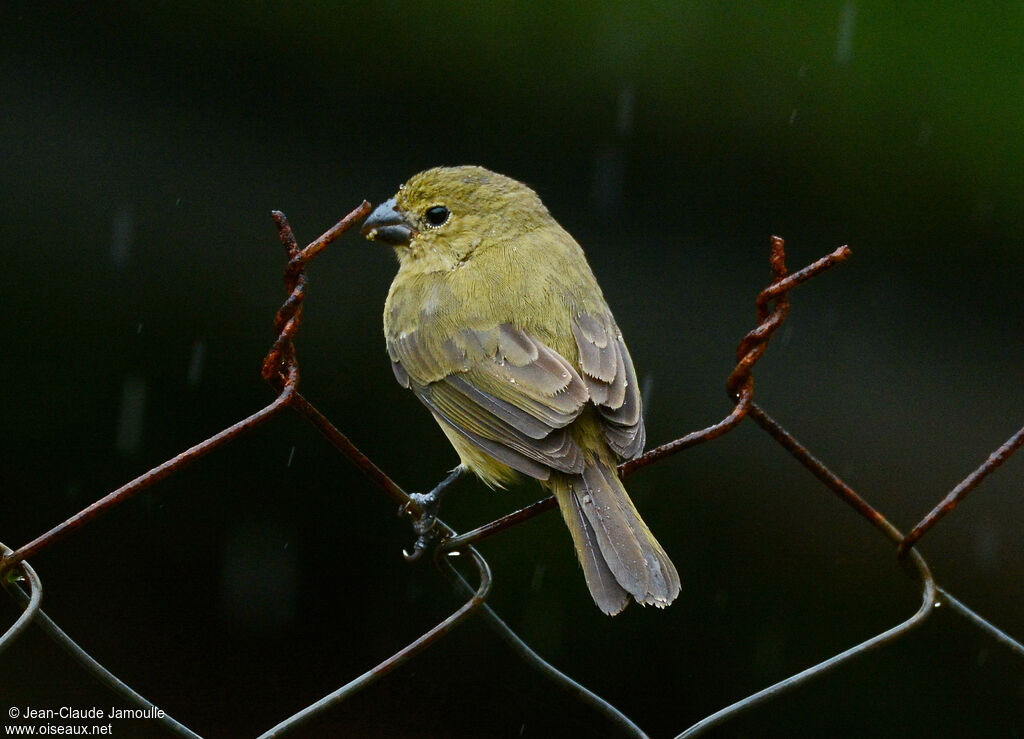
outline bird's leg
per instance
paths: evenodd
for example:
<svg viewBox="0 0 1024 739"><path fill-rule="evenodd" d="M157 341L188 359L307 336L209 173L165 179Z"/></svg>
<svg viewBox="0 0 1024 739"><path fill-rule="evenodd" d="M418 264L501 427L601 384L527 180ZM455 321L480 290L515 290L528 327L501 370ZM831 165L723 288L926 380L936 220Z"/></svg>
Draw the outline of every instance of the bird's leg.
<svg viewBox="0 0 1024 739"><path fill-rule="evenodd" d="M413 529L417 536L412 552L403 551L405 558L410 561L418 559L436 537L437 531L435 527L442 497L467 470L464 466L460 465L454 469L437 485L427 493L409 493L410 503L414 503L421 509L421 515L413 520ZM400 508L399 515L406 515L409 511L409 502Z"/></svg>

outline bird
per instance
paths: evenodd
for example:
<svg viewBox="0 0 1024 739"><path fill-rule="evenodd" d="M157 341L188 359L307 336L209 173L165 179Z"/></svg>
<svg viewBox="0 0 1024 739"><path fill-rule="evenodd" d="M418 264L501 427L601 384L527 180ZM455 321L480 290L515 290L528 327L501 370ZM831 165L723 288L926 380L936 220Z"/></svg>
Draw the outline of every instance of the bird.
<svg viewBox="0 0 1024 739"><path fill-rule="evenodd" d="M493 489L504 487L521 475L533 478L555 496L595 605L608 616L621 613L632 599L644 605L668 606L681 591L678 571L629 498L617 472L618 462L642 454L646 436L636 371L624 340L581 247L550 213L534 190L514 179L475 165L432 168L411 176L392 198L376 206L360 231L369 240L392 246L399 266L386 298L383 319L386 344L395 378L424 404L457 452L461 465Z"/></svg>

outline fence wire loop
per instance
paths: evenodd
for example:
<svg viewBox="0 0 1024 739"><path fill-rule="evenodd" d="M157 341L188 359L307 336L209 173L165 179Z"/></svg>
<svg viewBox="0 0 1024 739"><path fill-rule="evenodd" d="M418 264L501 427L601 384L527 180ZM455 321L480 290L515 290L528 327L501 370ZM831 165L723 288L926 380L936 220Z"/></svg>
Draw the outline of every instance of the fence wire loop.
<svg viewBox="0 0 1024 739"><path fill-rule="evenodd" d="M462 474L460 467L427 495L407 493L298 392L299 371L294 342L302 320L302 308L308 286L306 267L310 260L369 213L371 205L365 201L318 238L301 249L284 213L273 211L272 216L287 257L284 280L287 296L274 318L276 337L262 364L262 375L279 393L269 405L132 480L15 551L0 544L0 582L24 610L0 638L0 653L17 640L33 622L81 663L88 672L136 707L153 705L105 669L55 625L41 609L42 582L26 560L91 522L99 515L265 421L287 406L305 418L376 487L413 520L416 542L406 559L416 559L432 548L434 565L445 575L464 602L445 619L371 669L277 724L260 736L278 737L300 726L398 668L477 613L528 664L626 733L640 737L646 734L618 709L545 662L508 627L486 603L494 579L487 561L473 545L491 535L520 524L555 507L551 496L460 535L436 516L439 494ZM912 546L1024 443L1023 427L947 495L906 536L753 401L753 368L790 309L789 291L851 256L846 245L793 273L786 271L784 239L773 235L770 245L771 282L755 299L758 325L737 344L737 362L725 384L733 409L718 422L657 447L618 467L623 477L692 446L720 437L749 417L833 493L875 527L895 546L901 559L921 585L921 605L916 613L901 623L846 650L713 713L678 736L692 737L793 687L819 677L869 651L898 639L925 620L939 601L1022 659L1024 647L937 585L925 561ZM478 583L474 589L453 565L452 555L458 553L473 565ZM178 736L198 737L192 730L165 715L162 724ZM28 595L17 583L28 581Z"/></svg>
<svg viewBox="0 0 1024 739"><path fill-rule="evenodd" d="M337 705L398 667L433 644L439 639L461 624L483 604L490 590L492 581L489 565L476 549L468 546L467 550L477 570L480 584L467 602L441 622L387 659L358 677L276 725L261 735L258 739L266 739L279 736L306 723L315 716Z"/></svg>
<svg viewBox="0 0 1024 739"><path fill-rule="evenodd" d="M924 559L915 553L914 560L923 581L922 600L920 607L910 618L887 630L813 666L746 697L706 717L686 730L677 735L676 739L687 739L701 734L791 689L808 682L876 648L896 640L924 622L934 607L936 599L936 587Z"/></svg>
<svg viewBox="0 0 1024 739"><path fill-rule="evenodd" d="M0 575L4 588L10 593L17 589L19 580L27 581L30 586L30 597L22 613L0 638L0 653L7 649L29 626L39 611L42 599L42 583L33 569L26 563L18 563L6 572ZM0 543L0 548L3 552L5 558L14 553L6 546Z"/></svg>

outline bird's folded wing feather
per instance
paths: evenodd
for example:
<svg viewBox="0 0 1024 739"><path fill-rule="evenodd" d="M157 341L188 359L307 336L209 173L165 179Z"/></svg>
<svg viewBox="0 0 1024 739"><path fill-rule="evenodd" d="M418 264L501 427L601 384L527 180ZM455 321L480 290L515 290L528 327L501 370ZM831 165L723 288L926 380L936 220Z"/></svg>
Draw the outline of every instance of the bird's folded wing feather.
<svg viewBox="0 0 1024 739"><path fill-rule="evenodd" d="M418 331L388 340L388 347L396 377L402 385L412 388L421 401L461 436L506 465L537 478L546 479L551 469L580 474L585 466L582 452L567 428L590 398L586 383L570 362L525 331L506 323L487 330L462 330L442 342L426 342ZM439 346L432 351L427 344Z"/></svg>
<svg viewBox="0 0 1024 739"><path fill-rule="evenodd" d="M573 319L572 329L579 351L581 374L591 399L597 407L603 420L603 430L610 447L621 457L629 459L638 456L643 450L646 438L642 412L642 403L633 363L617 326L609 312L602 316L580 313Z"/></svg>

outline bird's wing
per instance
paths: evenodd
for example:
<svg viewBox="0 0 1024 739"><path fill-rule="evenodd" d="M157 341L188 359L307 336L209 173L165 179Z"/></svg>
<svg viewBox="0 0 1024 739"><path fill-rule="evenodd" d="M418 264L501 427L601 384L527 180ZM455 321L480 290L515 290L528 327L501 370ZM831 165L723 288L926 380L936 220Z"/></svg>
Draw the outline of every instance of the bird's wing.
<svg viewBox="0 0 1024 739"><path fill-rule="evenodd" d="M526 332L508 323L484 330L463 330L440 342L425 342L418 331L390 339L387 346L398 382L411 389L438 418L471 443L512 468L539 479L547 479L551 469L580 474L584 467L583 454L567 427L577 417L590 397L584 380L569 361ZM439 346L431 352L427 344Z"/></svg>
<svg viewBox="0 0 1024 739"><path fill-rule="evenodd" d="M632 361L618 328L609 312L600 317L582 312L572 320L572 328L579 352L582 377L591 399L597 407L602 418L605 437L610 447L621 457L631 459L642 453L646 438L640 393Z"/></svg>

